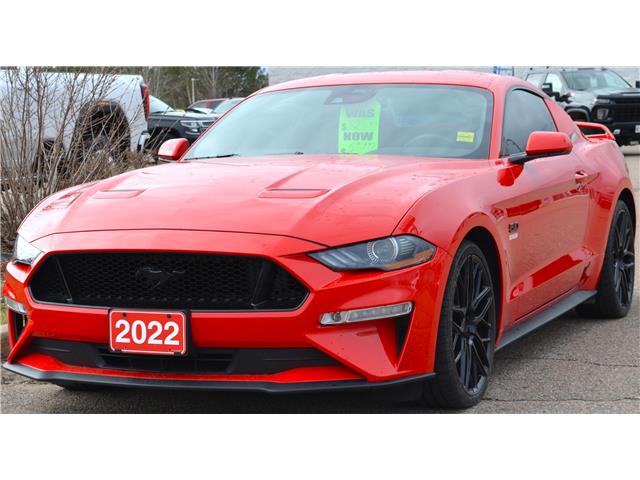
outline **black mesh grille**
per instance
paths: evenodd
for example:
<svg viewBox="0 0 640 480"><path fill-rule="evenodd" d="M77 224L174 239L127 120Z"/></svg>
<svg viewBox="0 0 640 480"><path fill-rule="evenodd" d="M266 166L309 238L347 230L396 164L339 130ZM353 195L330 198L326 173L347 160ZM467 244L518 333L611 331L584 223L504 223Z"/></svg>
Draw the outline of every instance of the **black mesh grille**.
<svg viewBox="0 0 640 480"><path fill-rule="evenodd" d="M287 310L297 308L306 299L307 291L303 285L288 272L271 261L255 257L205 254L161 253L97 253L59 254L48 257L35 273L30 286L35 301L85 306L128 308L153 308L207 310Z"/></svg>
<svg viewBox="0 0 640 480"><path fill-rule="evenodd" d="M640 103L635 105L615 105L613 108L613 116L615 121L622 122L631 122L640 121Z"/></svg>

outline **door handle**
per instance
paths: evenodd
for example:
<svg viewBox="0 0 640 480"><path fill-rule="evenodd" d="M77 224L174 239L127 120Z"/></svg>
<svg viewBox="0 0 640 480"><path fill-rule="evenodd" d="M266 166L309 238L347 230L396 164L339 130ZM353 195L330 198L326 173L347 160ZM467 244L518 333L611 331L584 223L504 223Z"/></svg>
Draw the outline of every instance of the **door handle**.
<svg viewBox="0 0 640 480"><path fill-rule="evenodd" d="M574 176L576 184L576 188L578 192L584 192L588 184L591 180L591 176L587 172L583 170L576 171Z"/></svg>
<svg viewBox="0 0 640 480"><path fill-rule="evenodd" d="M579 170L575 172L575 179L576 183L582 184L587 183L589 179L589 175L586 171L582 170Z"/></svg>

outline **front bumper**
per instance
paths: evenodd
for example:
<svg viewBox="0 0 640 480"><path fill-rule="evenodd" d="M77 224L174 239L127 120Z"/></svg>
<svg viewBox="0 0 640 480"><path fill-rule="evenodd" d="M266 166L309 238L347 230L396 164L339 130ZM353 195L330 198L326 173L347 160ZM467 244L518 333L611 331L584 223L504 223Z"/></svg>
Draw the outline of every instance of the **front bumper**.
<svg viewBox="0 0 640 480"><path fill-rule="evenodd" d="M427 378L434 370L435 347L440 305L451 257L440 249L428 264L393 272L334 272L307 256L307 252L321 248L315 244L290 237L237 233L180 231L108 232L60 233L32 242L46 254L53 253L89 251L162 251L239 254L267 257L285 268L305 284L310 293L301 307L293 311L219 312L190 312L191 343L194 348L241 349L260 349L314 348L337 361L335 366L304 366L270 374L246 374L242 375L135 371L66 364L53 357L29 349L33 339L52 339L108 345L108 309L42 304L34 301L27 287L32 274L45 257L41 257L33 267L8 263L4 295L22 303L27 309L27 320L19 336L11 317L9 324L10 351L5 368L31 378L58 383L79 382L109 385L163 388L280 391L368 388ZM324 327L318 323L322 313L407 302L414 302L414 310L402 339L396 318L352 324Z"/></svg>
<svg viewBox="0 0 640 480"><path fill-rule="evenodd" d="M143 152L145 149L145 147L150 138L150 133L145 131L140 136L136 147L136 151L139 152Z"/></svg>
<svg viewBox="0 0 640 480"><path fill-rule="evenodd" d="M616 138L617 142L623 145L636 144L640 142L640 131L637 130L640 128L640 117L637 121L631 122L616 122L602 123L608 127Z"/></svg>
<svg viewBox="0 0 640 480"><path fill-rule="evenodd" d="M60 371L44 371L20 364L12 364L4 363L2 367L7 370L34 380L49 382L63 386L69 384L79 383L96 386L126 388L141 388L171 390L242 391L260 392L273 394L280 393L292 393L363 390L395 387L428 380L434 377L434 373L405 377L393 380L377 382L370 382L363 380L319 381L281 383L269 381L215 381L163 379L157 379L85 374Z"/></svg>

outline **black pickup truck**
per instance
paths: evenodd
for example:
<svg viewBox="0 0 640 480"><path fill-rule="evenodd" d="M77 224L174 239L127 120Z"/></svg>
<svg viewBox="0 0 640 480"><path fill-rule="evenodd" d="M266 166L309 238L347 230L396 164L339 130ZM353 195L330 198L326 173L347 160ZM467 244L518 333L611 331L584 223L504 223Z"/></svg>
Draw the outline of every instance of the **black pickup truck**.
<svg viewBox="0 0 640 480"><path fill-rule="evenodd" d="M575 121L597 122L606 126L612 131L619 145L632 145L640 143L640 81L636 81L635 89L615 71L603 68L599 69L593 68L561 68L555 69L550 68L541 70L531 70L525 75L526 80L539 87L558 102Z"/></svg>
<svg viewBox="0 0 640 480"><path fill-rule="evenodd" d="M150 96L150 116L148 120L148 130L151 136L146 148L154 154L162 143L167 140L175 138L186 138L191 143L210 125L220 116L206 114L196 110L177 111L161 100L153 96Z"/></svg>

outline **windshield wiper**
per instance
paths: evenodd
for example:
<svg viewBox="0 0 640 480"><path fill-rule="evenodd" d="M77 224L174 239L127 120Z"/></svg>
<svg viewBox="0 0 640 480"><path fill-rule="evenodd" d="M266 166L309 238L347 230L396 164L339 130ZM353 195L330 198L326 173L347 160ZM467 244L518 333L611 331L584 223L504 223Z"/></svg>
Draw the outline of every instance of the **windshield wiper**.
<svg viewBox="0 0 640 480"><path fill-rule="evenodd" d="M206 156L192 157L188 157L184 159L188 161L193 160L213 159L226 158L238 156L240 156L240 154L236 153L229 153L231 154L212 155Z"/></svg>
<svg viewBox="0 0 640 480"><path fill-rule="evenodd" d="M304 155L304 152L300 151L295 151L293 152L279 152L263 154L264 155Z"/></svg>
<svg viewBox="0 0 640 480"><path fill-rule="evenodd" d="M223 154L219 155L207 156L193 157L185 158L186 161L193 160L216 159L240 156L242 154L235 153L231 153L229 154ZM304 152L300 151L296 151L292 152L279 152L260 154L254 156L289 155L304 155Z"/></svg>

